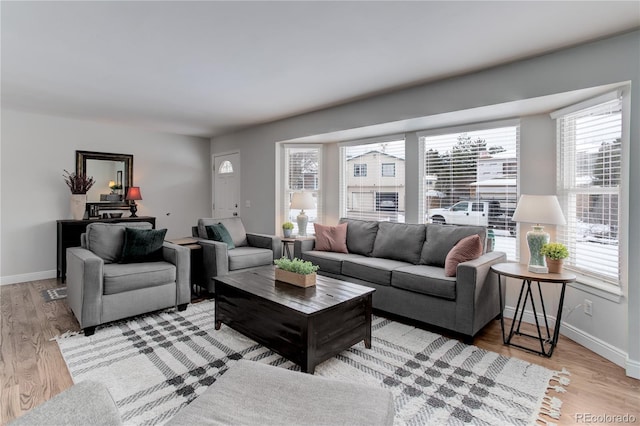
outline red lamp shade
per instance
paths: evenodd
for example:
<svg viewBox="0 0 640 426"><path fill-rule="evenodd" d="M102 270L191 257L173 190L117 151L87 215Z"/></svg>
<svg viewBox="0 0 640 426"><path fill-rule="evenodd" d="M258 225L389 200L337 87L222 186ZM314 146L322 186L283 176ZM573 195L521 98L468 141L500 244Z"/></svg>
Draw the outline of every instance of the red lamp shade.
<svg viewBox="0 0 640 426"><path fill-rule="evenodd" d="M142 200L140 189L139 187L133 186L129 188L126 196L126 200Z"/></svg>

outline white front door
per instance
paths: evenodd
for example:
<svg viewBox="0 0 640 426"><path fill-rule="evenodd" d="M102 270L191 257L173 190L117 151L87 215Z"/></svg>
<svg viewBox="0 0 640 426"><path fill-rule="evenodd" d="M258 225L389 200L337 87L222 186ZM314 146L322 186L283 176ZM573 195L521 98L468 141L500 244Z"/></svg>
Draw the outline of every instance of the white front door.
<svg viewBox="0 0 640 426"><path fill-rule="evenodd" d="M240 153L233 153L223 155L214 155L213 168L214 183L213 188L213 218L226 218L239 215L240 192Z"/></svg>

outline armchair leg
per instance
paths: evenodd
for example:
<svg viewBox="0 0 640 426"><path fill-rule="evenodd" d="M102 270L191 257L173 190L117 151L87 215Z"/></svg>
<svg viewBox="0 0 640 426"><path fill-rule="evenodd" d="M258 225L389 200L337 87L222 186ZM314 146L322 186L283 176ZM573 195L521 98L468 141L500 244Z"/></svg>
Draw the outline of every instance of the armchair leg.
<svg viewBox="0 0 640 426"><path fill-rule="evenodd" d="M88 337L94 334L96 329L96 326L91 326L93 327L88 327L84 328L84 335Z"/></svg>
<svg viewBox="0 0 640 426"><path fill-rule="evenodd" d="M177 306L179 312L180 311L185 311L187 307L188 304L186 302L185 304L181 304Z"/></svg>

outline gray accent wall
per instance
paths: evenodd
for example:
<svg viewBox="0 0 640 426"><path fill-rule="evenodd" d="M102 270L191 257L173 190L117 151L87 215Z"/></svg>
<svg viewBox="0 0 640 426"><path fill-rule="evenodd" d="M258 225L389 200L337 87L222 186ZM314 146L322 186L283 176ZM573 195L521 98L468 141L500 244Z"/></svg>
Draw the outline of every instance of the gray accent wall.
<svg viewBox="0 0 640 426"><path fill-rule="evenodd" d="M631 103L629 163L635 166L640 162L640 31L636 31L566 49L472 74L426 84L271 123L213 138L211 142L211 154L240 149L243 166L241 181L243 200L250 200L250 209L242 202L241 214L248 231L274 233L279 222L276 202L279 198L275 167L278 143L312 136L373 126L384 132L385 124L422 117L435 117L472 109L613 84L631 83ZM624 294L616 301L598 294L573 287L567 291L562 333L626 368L630 376L640 377L640 264L640 221L634 220L640 210L640 192L632 189L640 187L640 167L630 167L628 200L630 216L627 236L628 246L623 257ZM521 118L521 158L520 183L522 192L543 194L555 192L555 130L546 110L544 114ZM339 162L338 151L332 143L324 152L324 187L325 207L325 223L335 223L339 215L338 194ZM593 317L586 317L578 307L586 297L593 301ZM550 311L555 312L559 292L555 289L546 290ZM515 283L510 283L507 305L514 306ZM410 203L406 216L411 220L419 216ZM407 172L407 182L420 178ZM415 188L407 184L407 200ZM515 118L507 112L502 118Z"/></svg>

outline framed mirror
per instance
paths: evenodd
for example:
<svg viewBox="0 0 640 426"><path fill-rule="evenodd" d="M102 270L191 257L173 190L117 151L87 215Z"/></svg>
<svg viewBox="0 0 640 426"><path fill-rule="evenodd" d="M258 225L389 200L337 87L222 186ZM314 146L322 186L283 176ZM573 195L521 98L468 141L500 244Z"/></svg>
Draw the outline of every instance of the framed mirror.
<svg viewBox="0 0 640 426"><path fill-rule="evenodd" d="M129 209L129 204L125 199L128 187L132 186L133 178L133 155L87 151L76 151L76 174L85 174L94 178L95 182L91 189L87 193L87 203L89 211L91 211L91 205L97 205L99 210L116 209Z"/></svg>

